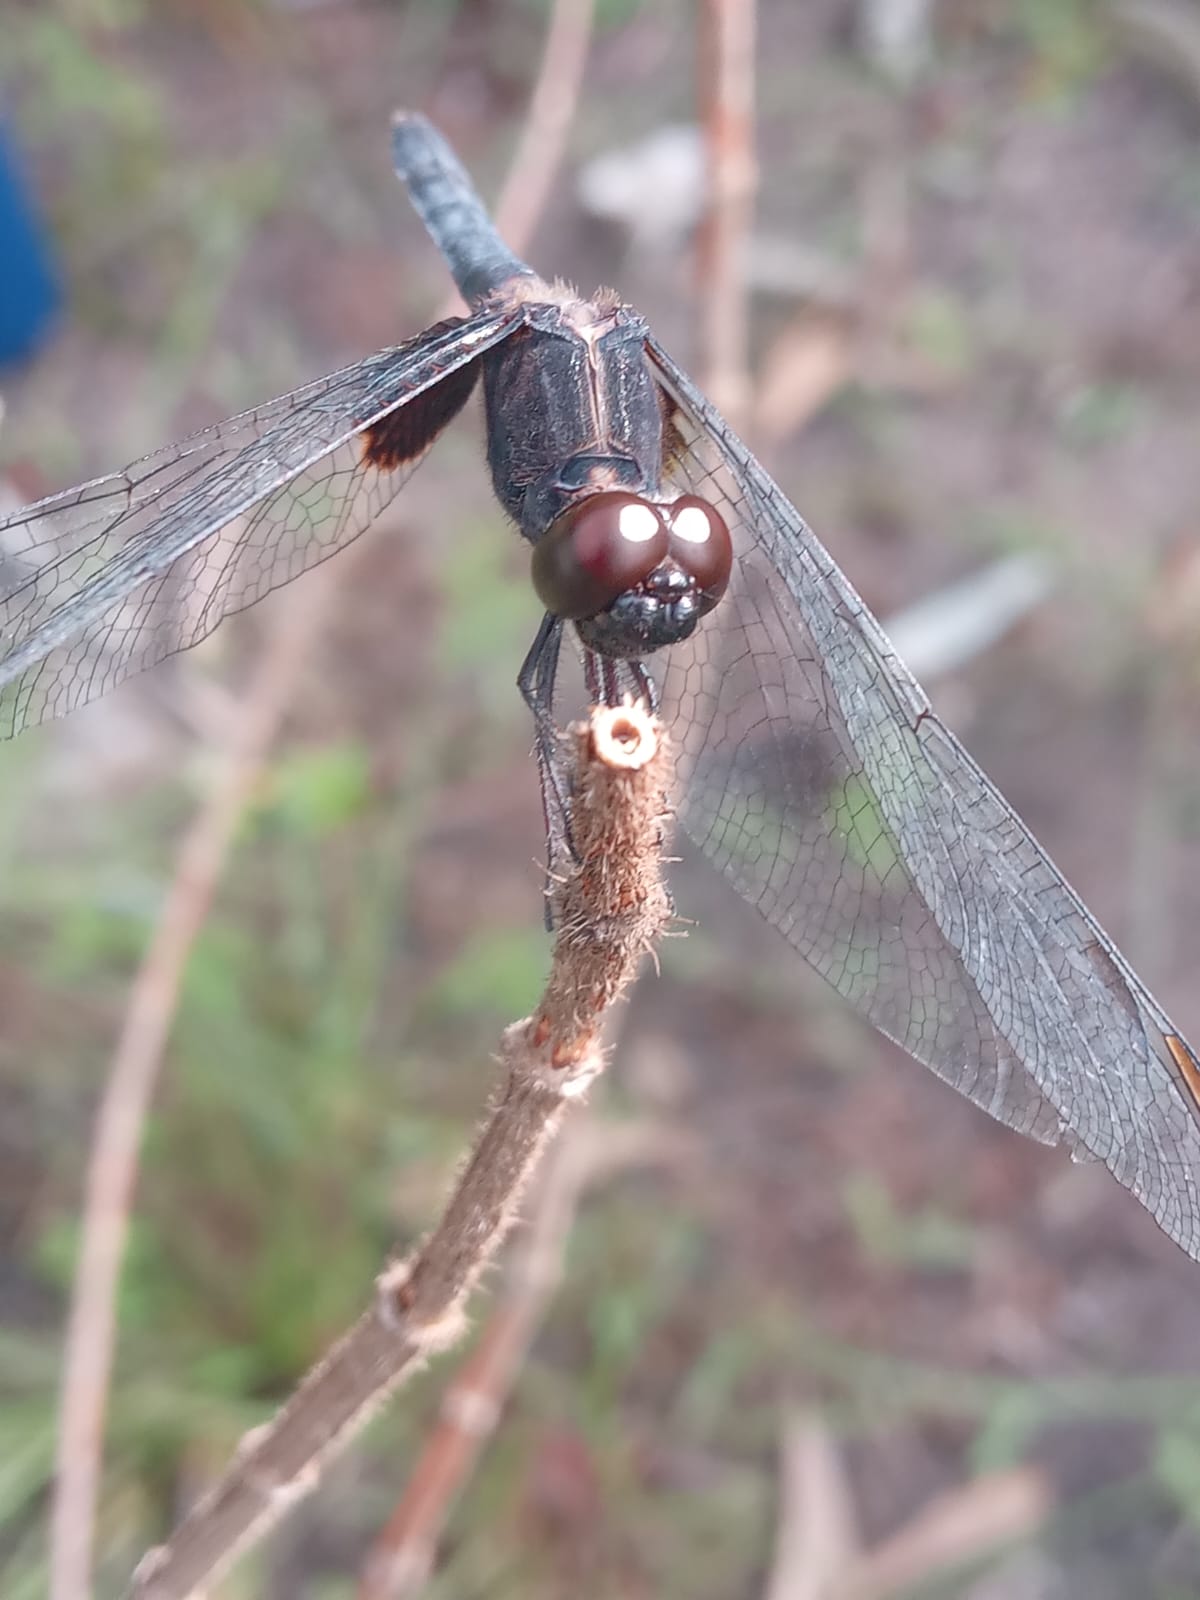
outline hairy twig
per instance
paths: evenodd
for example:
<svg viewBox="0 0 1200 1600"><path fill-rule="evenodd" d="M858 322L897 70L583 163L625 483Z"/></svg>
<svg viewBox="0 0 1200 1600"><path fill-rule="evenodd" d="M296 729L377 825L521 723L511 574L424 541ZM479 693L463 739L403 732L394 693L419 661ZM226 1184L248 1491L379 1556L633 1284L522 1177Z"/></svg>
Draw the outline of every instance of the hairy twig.
<svg viewBox="0 0 1200 1600"><path fill-rule="evenodd" d="M586 1118L573 1120L548 1157L530 1204L527 1219L506 1265L504 1283L478 1341L442 1400L438 1423L421 1450L404 1493L366 1560L358 1600L409 1600L426 1582L448 1514L494 1429L562 1275L565 1245L581 1196L594 1183L637 1162L655 1162L677 1157L687 1145L675 1131L652 1125L616 1125Z"/></svg>
<svg viewBox="0 0 1200 1600"><path fill-rule="evenodd" d="M422 1246L381 1273L373 1305L307 1378L275 1419L245 1437L228 1471L187 1517L167 1545L150 1552L140 1565L131 1590L137 1600L182 1600L213 1580L239 1550L269 1527L282 1511L314 1486L323 1463L348 1442L390 1392L430 1355L462 1334L466 1300L510 1228L523 1189L570 1101L583 1093L604 1064L597 1038L606 1012L630 982L643 954L652 949L672 916L660 864L673 780L668 752L658 723L637 706L594 709L588 722L572 728L571 828L577 859L552 888L556 936L550 976L535 1014L505 1030L500 1054L506 1080L438 1224Z"/></svg>
<svg viewBox="0 0 1200 1600"><path fill-rule="evenodd" d="M746 289L746 259L757 178L754 135L756 6L753 0L706 0L702 8L700 88L709 170L709 211L700 237L705 383L710 396L737 429L744 426L750 407L748 304Z"/></svg>

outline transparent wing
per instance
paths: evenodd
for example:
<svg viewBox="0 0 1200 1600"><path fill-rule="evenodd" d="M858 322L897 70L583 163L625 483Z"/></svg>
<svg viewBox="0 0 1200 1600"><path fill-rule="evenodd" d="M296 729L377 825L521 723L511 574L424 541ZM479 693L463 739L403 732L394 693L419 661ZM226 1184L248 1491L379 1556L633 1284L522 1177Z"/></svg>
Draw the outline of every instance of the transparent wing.
<svg viewBox="0 0 1200 1600"><path fill-rule="evenodd" d="M663 682L664 708L683 751L682 822L701 848L802 955L874 1024L996 1118L1036 1138L1100 1159L1189 1254L1200 1259L1200 1062L1021 822L942 723L860 599L794 508L694 385L653 343L648 349L676 411L675 479L721 505L738 547L737 573L729 594L689 642L673 649Z"/></svg>
<svg viewBox="0 0 1200 1600"><path fill-rule="evenodd" d="M443 426L464 404L475 377L478 356L512 331L521 314L494 310L443 323L412 340L176 443L124 470L38 502L0 522L0 738L76 708L140 669L199 641L228 613L244 608L357 537L393 498Z"/></svg>

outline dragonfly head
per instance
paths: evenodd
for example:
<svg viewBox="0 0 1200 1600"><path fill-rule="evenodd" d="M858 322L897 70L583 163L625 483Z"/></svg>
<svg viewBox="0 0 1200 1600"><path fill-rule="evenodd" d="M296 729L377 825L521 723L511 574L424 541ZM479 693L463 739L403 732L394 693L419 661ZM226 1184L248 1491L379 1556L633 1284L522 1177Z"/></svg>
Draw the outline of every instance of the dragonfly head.
<svg viewBox="0 0 1200 1600"><path fill-rule="evenodd" d="M558 516L533 547L532 576L536 591L549 613L574 622L585 646L612 657L632 659L687 637L724 594L732 569L732 542L724 519L699 496L686 495L665 504L628 491L605 490L583 497Z"/></svg>

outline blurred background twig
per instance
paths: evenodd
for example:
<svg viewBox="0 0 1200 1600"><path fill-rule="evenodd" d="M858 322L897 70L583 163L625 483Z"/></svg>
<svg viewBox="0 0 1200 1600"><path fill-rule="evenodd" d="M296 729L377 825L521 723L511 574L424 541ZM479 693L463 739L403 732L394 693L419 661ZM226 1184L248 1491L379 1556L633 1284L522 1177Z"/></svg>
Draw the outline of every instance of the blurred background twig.
<svg viewBox="0 0 1200 1600"><path fill-rule="evenodd" d="M91 1566L115 1328L116 1290L127 1238L144 1123L177 1004L183 973L265 754L289 702L304 656L332 601L332 581L321 573L286 610L266 647L231 728L210 793L183 840L174 876L152 940L134 983L96 1121L85 1186L82 1230L64 1354L50 1549L52 1600L86 1600L92 1589Z"/></svg>
<svg viewBox="0 0 1200 1600"><path fill-rule="evenodd" d="M698 300L703 330L705 387L710 396L736 429L743 427L750 410L749 323L747 288L747 258L757 176L754 129L756 66L755 57L757 9L753 0L703 0L700 10L698 93L706 148L709 201L701 226L697 262Z"/></svg>

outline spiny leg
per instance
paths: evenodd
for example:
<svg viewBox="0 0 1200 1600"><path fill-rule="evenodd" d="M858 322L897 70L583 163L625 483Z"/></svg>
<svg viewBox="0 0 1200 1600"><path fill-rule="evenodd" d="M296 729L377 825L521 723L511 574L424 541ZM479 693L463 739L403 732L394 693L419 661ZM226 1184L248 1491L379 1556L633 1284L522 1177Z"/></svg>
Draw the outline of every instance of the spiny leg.
<svg viewBox="0 0 1200 1600"><path fill-rule="evenodd" d="M619 705L626 694L639 701L653 714L659 710L659 695L653 680L640 660L615 660L585 649L584 656L585 683L590 702L594 704ZM624 688L622 682L623 678L628 680L628 687Z"/></svg>
<svg viewBox="0 0 1200 1600"><path fill-rule="evenodd" d="M660 697L656 684L640 659L627 663L634 686L635 695L652 715L657 715L660 708Z"/></svg>
<svg viewBox="0 0 1200 1600"><path fill-rule="evenodd" d="M573 855L569 823L569 786L559 758L558 733L554 718L554 701L563 629L562 620L546 614L520 670L517 682L519 690L534 719L535 731L535 753L541 790L549 870L554 871L557 863ZM549 905L547 901L547 920L549 924Z"/></svg>

